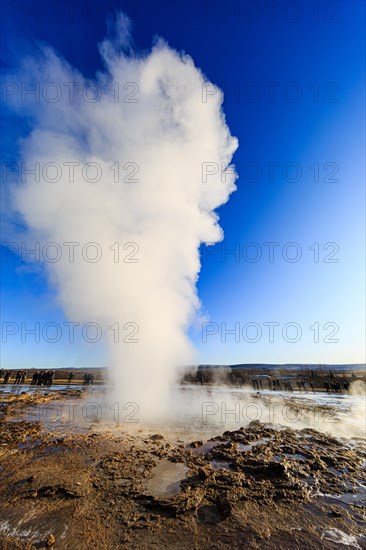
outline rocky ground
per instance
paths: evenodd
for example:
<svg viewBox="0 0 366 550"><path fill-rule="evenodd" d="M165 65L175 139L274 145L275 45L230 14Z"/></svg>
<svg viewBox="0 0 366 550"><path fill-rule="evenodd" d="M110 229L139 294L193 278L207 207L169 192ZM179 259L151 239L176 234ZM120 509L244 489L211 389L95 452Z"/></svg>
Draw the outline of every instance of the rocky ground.
<svg viewBox="0 0 366 550"><path fill-rule="evenodd" d="M27 422L21 412L37 403L66 399L64 391L46 395L25 394L3 398L0 409L0 549L31 549L48 547L63 549L169 548L178 549L246 548L253 549L307 549L366 548L365 506L366 502L366 440L332 438L310 428L298 431L289 428L279 429L254 421L248 427L221 434L207 442L193 441L188 445L166 439L163 434L148 435L142 431L118 433L90 429L85 433L55 431L39 422ZM71 389L66 396L76 399L83 393Z"/></svg>

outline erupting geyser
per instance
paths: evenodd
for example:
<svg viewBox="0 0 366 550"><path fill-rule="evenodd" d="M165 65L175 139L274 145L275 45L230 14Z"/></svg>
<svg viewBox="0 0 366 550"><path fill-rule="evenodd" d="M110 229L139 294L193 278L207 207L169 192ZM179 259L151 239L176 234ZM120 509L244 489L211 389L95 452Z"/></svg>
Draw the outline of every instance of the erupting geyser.
<svg viewBox="0 0 366 550"><path fill-rule="evenodd" d="M103 327L107 339L115 399L121 404L136 402L140 408L139 420L146 423L154 413L162 413L166 404L170 384L175 381L178 365L194 363L195 355L185 331L200 307L195 285L200 268L199 247L201 243L213 243L223 238L215 209L227 201L235 186L235 174L230 163L238 141L230 135L221 109L222 93L207 81L188 56L177 53L160 40L149 54L139 55L131 49L126 16L117 17L113 39L106 40L99 46L106 70L97 74L94 81L87 80L49 48L43 48L38 58L26 59L22 68L22 79L27 78L28 85L53 83L58 97L51 90L41 95L40 102L27 102L26 108L34 127L22 146L22 159L27 167L39 166L39 177L30 173L14 192L15 207L23 216L33 238L41 243L55 242L73 252L46 264L50 280L57 290L60 302L69 320L84 323L94 322ZM86 253L83 249L84 243L96 243ZM26 106L19 102L15 107L20 110Z"/></svg>

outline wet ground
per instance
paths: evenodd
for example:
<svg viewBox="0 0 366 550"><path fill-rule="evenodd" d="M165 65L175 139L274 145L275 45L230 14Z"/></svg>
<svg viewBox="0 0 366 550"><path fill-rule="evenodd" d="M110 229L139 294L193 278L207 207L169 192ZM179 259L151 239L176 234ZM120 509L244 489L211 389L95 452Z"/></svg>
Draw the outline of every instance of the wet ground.
<svg viewBox="0 0 366 550"><path fill-rule="evenodd" d="M81 422L71 422L64 414L73 405L84 403L86 393L77 389L59 391L8 394L0 399L0 548L13 549L57 548L62 549L170 548L183 549L239 548L260 549L366 549L366 446L363 437L340 437L300 425L282 426L254 420L242 426L232 423L229 429L219 430L220 422L195 431L200 438L192 438L192 434L177 425L166 431L124 426L115 427L104 424L90 417ZM311 405L300 398L290 405L308 410ZM37 416L40 407L47 405L47 410L57 411L54 415Z"/></svg>

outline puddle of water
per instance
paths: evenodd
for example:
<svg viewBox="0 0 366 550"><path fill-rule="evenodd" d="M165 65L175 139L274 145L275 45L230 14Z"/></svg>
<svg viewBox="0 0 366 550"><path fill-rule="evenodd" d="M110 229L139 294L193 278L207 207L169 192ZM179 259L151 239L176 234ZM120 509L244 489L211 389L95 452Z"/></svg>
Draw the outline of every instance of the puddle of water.
<svg viewBox="0 0 366 550"><path fill-rule="evenodd" d="M0 533L1 533L7 536L31 539L31 537L38 534L36 530L35 532L31 526L27 529L20 529L21 522L16 526L11 525L9 521L0 521Z"/></svg>
<svg viewBox="0 0 366 550"><path fill-rule="evenodd" d="M54 384L51 386L35 386L27 384L21 385L23 386L10 384L8 385L3 385L0 390L0 397L5 397L6 395L13 394L40 393L46 393L50 392L59 391L75 390L96 389L93 387L88 387L81 385L70 385Z"/></svg>
<svg viewBox="0 0 366 550"><path fill-rule="evenodd" d="M43 451L42 449L42 453L34 457L34 459L37 459L52 455L59 453L61 451L60 447L52 446L47 446Z"/></svg>
<svg viewBox="0 0 366 550"><path fill-rule="evenodd" d="M285 456L289 458L298 459L307 459L306 456L300 453L293 454L289 453L284 453L284 457Z"/></svg>
<svg viewBox="0 0 366 550"><path fill-rule="evenodd" d="M31 436L26 436L25 441L21 443L17 444L15 448L21 451L36 450L37 454L32 458L37 459L56 454L62 452L69 452L69 450L57 445L58 441L60 444L61 442L60 438L56 437L49 437L47 443L41 440L32 440ZM54 442L54 445L49 445L50 442Z"/></svg>
<svg viewBox="0 0 366 550"><path fill-rule="evenodd" d="M214 441L208 441L199 447L193 448L189 445L188 444L185 448L186 451L191 451L193 455L206 454L212 450L215 447L219 445L225 444L229 441L221 440L216 440Z"/></svg>
<svg viewBox="0 0 366 550"><path fill-rule="evenodd" d="M253 447L261 444L266 443L272 439L269 437L265 437L248 444L237 443L237 449L241 452L246 451L250 451Z"/></svg>
<svg viewBox="0 0 366 550"><path fill-rule="evenodd" d="M347 534L339 529L335 528L331 528L324 531L321 536L321 539L328 540L335 543L340 544L347 546L350 546L356 550L362 550L360 545L359 545L355 536Z"/></svg>
<svg viewBox="0 0 366 550"><path fill-rule="evenodd" d="M249 451L253 448L253 444L244 444L238 443L237 446L237 448L240 452Z"/></svg>
<svg viewBox="0 0 366 550"><path fill-rule="evenodd" d="M153 477L146 482L146 489L152 496L161 497L167 497L179 493L181 487L181 483L187 476L189 469L184 463L173 463L166 459L162 459L157 466L155 466L152 470Z"/></svg>
<svg viewBox="0 0 366 550"><path fill-rule="evenodd" d="M230 462L224 461L225 460L220 460L216 459L218 460L211 460L210 463L212 467L216 470L224 469L231 470L231 466Z"/></svg>
<svg viewBox="0 0 366 550"><path fill-rule="evenodd" d="M366 507L366 492L364 493L345 493L341 495L334 495L333 498L339 497L337 499L346 504L357 504L361 506Z"/></svg>
<svg viewBox="0 0 366 550"><path fill-rule="evenodd" d="M342 476L344 472L336 469L332 467L328 467L328 471L334 474L339 477L341 477Z"/></svg>
<svg viewBox="0 0 366 550"><path fill-rule="evenodd" d="M39 440L34 441L33 442L29 436L26 436L25 441L24 443L20 443L15 447L19 450L31 449L38 446L42 445L43 442Z"/></svg>
<svg viewBox="0 0 366 550"><path fill-rule="evenodd" d="M349 505L355 505L366 506L366 486L360 485L355 492L345 492L341 494L330 494L318 493L314 496L319 496L327 498L334 499Z"/></svg>

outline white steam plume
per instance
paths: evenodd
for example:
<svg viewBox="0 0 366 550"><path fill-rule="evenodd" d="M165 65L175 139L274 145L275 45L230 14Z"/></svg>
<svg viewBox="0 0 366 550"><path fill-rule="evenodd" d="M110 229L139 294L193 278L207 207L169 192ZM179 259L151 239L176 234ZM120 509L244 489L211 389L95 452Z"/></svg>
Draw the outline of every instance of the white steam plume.
<svg viewBox="0 0 366 550"><path fill-rule="evenodd" d="M217 172L203 181L202 164L207 162L229 167L237 142L230 134L221 109L222 93L207 82L190 57L178 53L160 41L148 55L124 54L116 47L131 43L117 27L116 42L105 40L99 49L107 70L89 81L57 55L52 49L44 48L40 57L27 59L22 68L22 79L33 84L56 83L55 89L63 92L59 100L21 103L15 107L25 110L34 122L34 129L23 143L22 154L27 169L39 162L40 178L29 175L14 193L15 207L23 216L34 238L40 242L56 242L65 251L59 261L47 264L50 280L57 290L60 302L69 320L82 323L95 322L104 328L109 339L109 358L115 395L118 403L137 402L143 423L164 407L171 382L175 380L178 365L194 363L195 353L185 333L199 307L195 284L200 270L199 243L213 243L223 238L215 209L227 201L235 186L235 175L232 169ZM85 260L81 252L83 244L96 242L103 255L94 263ZM108 328L119 323L119 343L114 342L115 332ZM129 22L123 16L119 22L127 33ZM138 339L138 343L126 342L137 325L139 331L129 339ZM70 262L71 243L75 243L74 261ZM81 168L88 163L97 163L83 173ZM100 172L101 178L93 184L89 181ZM210 89L210 95L205 102L204 89ZM92 257L97 249L89 248L88 255ZM125 243L136 243L123 250ZM116 179L117 162L120 174Z"/></svg>

